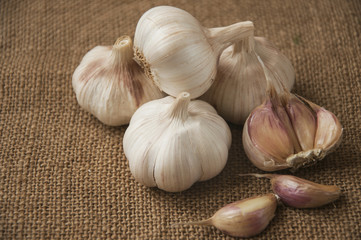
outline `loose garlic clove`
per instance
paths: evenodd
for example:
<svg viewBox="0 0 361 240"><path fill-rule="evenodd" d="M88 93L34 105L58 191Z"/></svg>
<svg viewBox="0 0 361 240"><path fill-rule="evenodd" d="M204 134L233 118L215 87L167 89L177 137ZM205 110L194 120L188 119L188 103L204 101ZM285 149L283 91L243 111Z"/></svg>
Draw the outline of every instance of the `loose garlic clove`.
<svg viewBox="0 0 361 240"><path fill-rule="evenodd" d="M213 226L228 235L235 237L249 237L257 235L265 229L274 217L278 201L277 197L273 194L266 194L268 195L253 197L231 203L223 207L219 210L210 218L202 221L176 224L177 225L200 225Z"/></svg>
<svg viewBox="0 0 361 240"><path fill-rule="evenodd" d="M144 68L147 76L155 82L161 90L175 97L180 93L184 91L189 92L192 98L198 97L208 90L214 80L216 74L218 59L223 50L235 42L249 35L253 29L253 23L248 21L234 24L227 27L217 28L204 28L200 24L192 15L185 11L174 7L166 6L158 6L147 11L140 19L136 28L134 40L135 58Z"/></svg>
<svg viewBox="0 0 361 240"><path fill-rule="evenodd" d="M231 133L227 124L216 112L212 106L205 102L198 100L190 101L190 94L185 92L178 95L176 99L170 96L144 104L135 112L125 133L123 140L123 146L125 154L129 162L130 170L137 181L147 186L152 187L156 186L161 189L171 192L176 192L185 190L192 186L195 182L207 180L219 174L224 167L226 163L231 142Z"/></svg>
<svg viewBox="0 0 361 240"><path fill-rule="evenodd" d="M109 46L98 46L89 51L84 57L79 65L74 72L72 82L77 99L80 106L95 116L106 125L117 126L129 123L131 117L137 108L144 103L164 96L158 88L148 80L141 68L133 59L134 58L131 38L126 35L117 39L113 47Z"/></svg>
<svg viewBox="0 0 361 240"><path fill-rule="evenodd" d="M275 194L279 196L282 202L289 206L297 208L314 208L322 206L327 204L336 200L340 197L341 192L339 187L335 186L330 186L319 184L299 178L294 176L288 175L279 175L272 178L271 179L272 188Z"/></svg>
<svg viewBox="0 0 361 240"><path fill-rule="evenodd" d="M295 169L311 165L324 158L328 153L336 148L341 141L342 127L335 115L311 102L290 93L284 87L283 92L279 97L271 81L268 81L267 98L265 102L254 110L249 116L244 126L243 133L243 141L244 149L248 157L255 166L265 171L274 171L289 168ZM265 66L264 68L266 79L268 79L269 71Z"/></svg>
<svg viewBox="0 0 361 240"><path fill-rule="evenodd" d="M224 50L220 58L218 69L215 81L211 87L200 99L208 102L215 107L218 113L226 120L236 124L243 124L253 109L261 104L266 98L266 86L267 84L263 69L258 59L260 57L270 72L269 79L274 84L278 93L282 91L278 83L282 82L286 89L289 90L293 87L295 75L293 67L291 63L274 45L264 38L260 37L255 37L252 35L238 42Z"/></svg>
<svg viewBox="0 0 361 240"><path fill-rule="evenodd" d="M291 207L300 208L314 208L323 206L332 202L336 200L340 197L341 193L340 188L336 186L325 185L319 184L300 178L290 175L264 174L241 174L241 176L254 176L260 178L265 177L271 179L271 183L273 192L277 195L284 204Z"/></svg>

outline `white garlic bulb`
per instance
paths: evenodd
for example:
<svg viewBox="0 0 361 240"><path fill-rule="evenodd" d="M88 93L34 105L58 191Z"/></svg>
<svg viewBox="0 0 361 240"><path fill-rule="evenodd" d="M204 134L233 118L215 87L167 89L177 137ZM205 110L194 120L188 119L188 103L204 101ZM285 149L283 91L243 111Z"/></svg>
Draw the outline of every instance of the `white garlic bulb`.
<svg viewBox="0 0 361 240"><path fill-rule="evenodd" d="M89 51L83 58L80 64L76 69L73 75L72 83L79 105L86 110L94 115L102 122L108 125L117 126L129 123L131 117L137 108L145 102L163 97L164 95L152 82L147 79L142 69L133 59L134 56L131 38L126 35L117 39L114 46L98 46Z"/></svg>
<svg viewBox="0 0 361 240"><path fill-rule="evenodd" d="M191 98L199 97L210 87L214 80L217 69L217 62L222 51L233 43L248 36L253 31L253 23L249 21L234 24L227 27L215 28L206 28L201 26L197 19L187 12L178 8L167 6L160 6L148 10L140 19L137 25L134 38L134 42L135 58L138 63L143 66L148 77L154 81L159 87L164 92L175 97L183 91L191 93Z"/></svg>
<svg viewBox="0 0 361 240"><path fill-rule="evenodd" d="M242 139L244 149L248 157L255 166L265 171L274 171L282 169L291 168L294 170L300 167L305 167L316 163L339 146L343 130L339 121L334 114L319 106L299 96L290 93L284 88L281 94L277 94L271 82L267 81L269 83L267 87L267 97L263 104L254 109L247 119L244 125ZM270 72L264 67L266 79L270 77Z"/></svg>
<svg viewBox="0 0 361 240"><path fill-rule="evenodd" d="M263 37L254 37L253 35L227 48L221 55L215 82L211 87L200 99L208 102L215 107L218 113L226 120L236 124L243 124L246 119L252 110L266 99L266 81L263 69L258 60L258 56L262 59L265 65L270 72L270 81L274 83L277 93L281 90L279 83L281 81L288 91L293 87L295 75L293 67L287 57L280 53L275 46Z"/></svg>
<svg viewBox="0 0 361 240"><path fill-rule="evenodd" d="M152 187L156 186L161 189L171 192L176 192L185 190L192 186L195 182L207 180L219 174L224 167L226 163L231 142L231 132L226 122L218 115L213 107L207 103L199 100L190 101L190 94L185 92L180 94L176 99L170 96L149 102L140 107L133 116L123 138L123 146L125 154L129 162L130 170L137 181L147 186Z"/></svg>

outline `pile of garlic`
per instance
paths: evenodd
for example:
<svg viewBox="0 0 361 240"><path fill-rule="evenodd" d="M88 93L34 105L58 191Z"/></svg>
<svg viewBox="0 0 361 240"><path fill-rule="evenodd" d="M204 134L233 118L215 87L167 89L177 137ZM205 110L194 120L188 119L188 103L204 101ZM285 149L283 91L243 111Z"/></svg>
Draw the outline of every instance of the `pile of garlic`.
<svg viewBox="0 0 361 240"><path fill-rule="evenodd" d="M289 93L294 83L295 74L291 62L266 39L254 36L254 27L251 21L240 22L226 27L205 28L194 17L184 10L168 6L160 6L148 10L140 19L135 30L134 47L129 36L124 36L118 39L113 46L98 46L87 53L73 74L73 85L79 105L92 114L105 124L115 126L129 124L123 139L124 151L129 162L130 170L137 181L147 186L156 186L166 191L174 192L186 190L196 182L210 179L220 173L226 164L231 143L231 132L225 120L237 124L244 124L243 139L244 148L251 161L259 168L268 171L303 166L322 158L340 142L342 128L337 119L333 114L310 102Z"/></svg>

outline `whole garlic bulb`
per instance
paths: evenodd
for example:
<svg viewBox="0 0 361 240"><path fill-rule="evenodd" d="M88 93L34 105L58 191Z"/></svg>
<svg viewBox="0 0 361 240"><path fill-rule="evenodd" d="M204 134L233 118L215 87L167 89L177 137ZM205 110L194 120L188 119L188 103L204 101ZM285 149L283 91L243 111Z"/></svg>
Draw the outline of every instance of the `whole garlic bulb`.
<svg viewBox="0 0 361 240"><path fill-rule="evenodd" d="M142 69L133 59L134 55L133 52L132 39L128 36L124 36L117 39L114 46L98 46L89 51L83 58L80 64L76 69L73 75L72 83L79 105L86 110L94 115L102 122L108 125L117 126L129 123L131 117L137 108L144 103L164 96L162 92L150 81L147 78Z"/></svg>
<svg viewBox="0 0 361 240"><path fill-rule="evenodd" d="M164 92L175 97L182 92L189 92L192 98L198 97L204 93L210 87L214 80L217 69L217 62L222 51L227 47L243 38L248 36L253 31L253 23L249 21L234 24L227 27L215 28L206 28L201 26L197 19L187 12L178 8L167 6L158 6L147 11L140 19L137 25L134 39L135 59L143 66L148 77L154 81L159 87Z"/></svg>
<svg viewBox="0 0 361 240"><path fill-rule="evenodd" d="M293 67L290 61L271 43L263 37L254 37L253 35L241 41L240 41L229 47L223 52L220 58L216 79L211 87L200 99L208 102L215 107L218 113L226 120L235 124L243 124L251 111L265 100L266 96L266 87L267 83L263 71L263 69L258 60L258 55L262 60L270 72L270 81L274 83L278 93L281 90L278 83L281 81L288 91L293 87L295 75Z"/></svg>
<svg viewBox="0 0 361 240"><path fill-rule="evenodd" d="M277 94L271 82L267 81L269 83L267 93L267 99L261 105L254 109L247 119L243 129L243 143L244 149L248 157L255 166L265 171L274 171L289 168L295 169L313 164L322 159L340 144L343 129L338 119L334 114L319 106L299 96L289 93L285 88L282 94ZM266 77L268 80L269 73L263 65Z"/></svg>
<svg viewBox="0 0 361 240"><path fill-rule="evenodd" d="M185 190L192 186L195 182L207 180L219 174L224 167L226 163L231 142L231 133L227 124L216 112L212 106L205 102L198 100L190 101L190 94L185 92L179 94L176 99L170 96L144 104L135 112L125 133L123 140L123 146L125 154L129 162L130 170L137 181L147 186L152 187L156 186L161 189L171 192L176 192Z"/></svg>

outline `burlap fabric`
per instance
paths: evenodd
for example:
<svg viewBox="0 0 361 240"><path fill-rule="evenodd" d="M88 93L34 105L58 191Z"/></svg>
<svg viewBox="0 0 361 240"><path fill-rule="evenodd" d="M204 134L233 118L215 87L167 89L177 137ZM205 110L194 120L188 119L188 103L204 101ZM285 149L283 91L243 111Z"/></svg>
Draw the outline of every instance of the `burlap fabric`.
<svg viewBox="0 0 361 240"><path fill-rule="evenodd" d="M246 0L242 1L91 1L11 1L1 0L0 5L0 85L0 132L0 239L231 239L212 227L187 226L169 227L173 223L202 219L208 217L225 204L244 198L269 192L270 186L268 180L240 177L239 173L260 172L247 159L243 150L241 140L242 126L231 125L233 140L227 165L220 175L209 181L195 184L191 189L181 193L170 193L145 187L134 181L122 148L122 140L126 127L107 127L78 106L71 84L72 73L85 53L96 45L111 45L120 35L127 34L133 36L137 21L143 13L151 7L164 4L176 6L188 11L204 25L210 27L221 26L244 20L254 20L257 35L266 37L275 43L292 62L296 71L295 92L329 109L338 116L344 127L343 142L337 150L315 166L298 171L295 175L324 184L336 184L342 188L342 197L334 203L318 209L299 210L280 206L274 219L265 231L254 239L361 239L361 185L360 181L361 165L361 57L361 4L359 0L271 1Z"/></svg>

